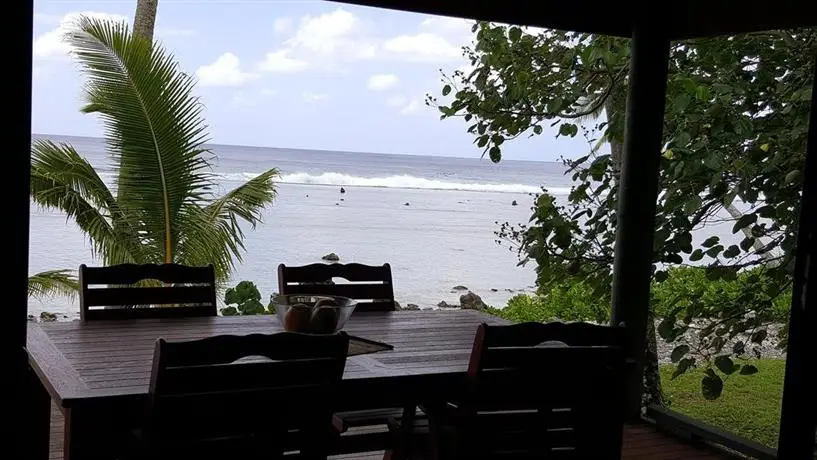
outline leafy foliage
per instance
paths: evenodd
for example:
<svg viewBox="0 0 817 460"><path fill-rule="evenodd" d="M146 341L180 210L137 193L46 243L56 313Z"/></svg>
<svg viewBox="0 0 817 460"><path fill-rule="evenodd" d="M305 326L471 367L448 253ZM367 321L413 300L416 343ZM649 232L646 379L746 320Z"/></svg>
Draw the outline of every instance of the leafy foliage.
<svg viewBox="0 0 817 460"><path fill-rule="evenodd" d="M699 326L707 350L697 350L710 370L726 342L747 333L763 342L758 332L781 317L777 298L789 292L801 178L807 133L813 57L817 51L817 29L758 33L675 42L671 47L654 244L654 280L661 283L669 278L667 267L691 263L702 266L708 281L741 281L741 289L716 299L677 295L658 332L668 340L682 340L687 329ZM594 302L609 304L616 221L618 177L624 130L624 113L630 61L628 40L580 33L549 30L533 34L514 26L476 23L476 42L464 51L473 68L444 76L443 94L451 94L443 103L429 95L427 103L438 106L443 118L464 118L478 148L494 162L501 161L503 144L518 137L543 135L545 125L557 127L557 137L582 135L589 144L587 156L564 161L573 183L569 196L558 199L545 189L535 197L529 224L502 224L497 237L519 252L521 263L536 262L538 287L542 292L567 283L585 283ZM742 243L726 247L716 236L698 243L692 233L724 220L731 220L733 233L742 232ZM719 393L716 378L703 379L707 395ZM696 364L690 356L680 360L676 372L682 373ZM740 273L750 267L758 267L745 276Z"/></svg>
<svg viewBox="0 0 817 460"><path fill-rule="evenodd" d="M268 314L273 312L270 308L269 312L261 302L261 294L257 287L253 282L244 280L238 283L235 287L226 289L225 294L224 301L228 306L220 310L223 316L246 315Z"/></svg>
<svg viewBox="0 0 817 460"><path fill-rule="evenodd" d="M63 296L73 298L76 294L78 290L78 283L76 278L71 270L52 270L42 272L29 276L28 281L28 297L39 298L41 299L52 296Z"/></svg>
<svg viewBox="0 0 817 460"><path fill-rule="evenodd" d="M263 209L275 198L274 178L279 174L272 169L219 197L214 194L217 183L208 160L212 155L206 147L206 126L201 116L202 105L192 93L195 81L180 69L172 55L144 38L132 36L125 24L82 18L66 37L87 79L83 112L99 115L105 127L105 139L117 179L112 191L92 166L69 144L38 140L32 141L31 198L41 206L61 210L74 220L91 241L94 253L107 265L122 263L177 263L191 265L214 264L218 281L227 280L236 260L242 259L244 233L241 224L253 227L261 221Z"/></svg>

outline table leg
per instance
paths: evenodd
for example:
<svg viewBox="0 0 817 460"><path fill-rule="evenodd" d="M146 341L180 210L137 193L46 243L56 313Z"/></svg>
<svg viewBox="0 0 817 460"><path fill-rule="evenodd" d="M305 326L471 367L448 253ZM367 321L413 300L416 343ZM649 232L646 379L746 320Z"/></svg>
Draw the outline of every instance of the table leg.
<svg viewBox="0 0 817 460"><path fill-rule="evenodd" d="M64 460L110 460L115 458L114 451L115 444L112 440L112 432L109 421L109 414L94 407L86 407L80 406L70 407L65 410L64 455Z"/></svg>
<svg viewBox="0 0 817 460"><path fill-rule="evenodd" d="M25 419L24 441L19 444L22 451L18 453L18 458L29 460L45 460L49 459L51 401L50 396L33 370L28 369L25 396L26 400Z"/></svg>

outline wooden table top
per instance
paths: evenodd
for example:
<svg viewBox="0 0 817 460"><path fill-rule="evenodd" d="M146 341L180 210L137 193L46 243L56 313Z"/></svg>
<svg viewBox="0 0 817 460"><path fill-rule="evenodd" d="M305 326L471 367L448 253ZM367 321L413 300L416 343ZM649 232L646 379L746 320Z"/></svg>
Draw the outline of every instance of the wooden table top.
<svg viewBox="0 0 817 460"><path fill-rule="evenodd" d="M30 364L57 404L68 406L77 400L118 397L142 397L147 394L155 340L160 337L170 340L189 340L224 334L274 333L283 330L275 316L244 316L120 321L29 323L27 340ZM463 374L466 370L477 326L481 323L504 324L503 320L472 310L450 311L417 311L362 313L354 314L344 329L349 334L394 345L394 350L349 357L343 381L456 374Z"/></svg>

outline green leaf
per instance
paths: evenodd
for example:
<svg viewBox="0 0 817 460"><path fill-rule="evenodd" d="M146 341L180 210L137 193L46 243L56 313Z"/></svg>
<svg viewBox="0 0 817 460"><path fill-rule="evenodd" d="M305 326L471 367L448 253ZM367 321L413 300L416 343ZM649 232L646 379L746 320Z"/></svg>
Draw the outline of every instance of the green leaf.
<svg viewBox="0 0 817 460"><path fill-rule="evenodd" d="M789 184L793 183L799 179L800 175L800 171L798 170L793 170L786 174L786 175L784 179L784 184L788 185Z"/></svg>
<svg viewBox="0 0 817 460"><path fill-rule="evenodd" d="M761 329L756 331L751 335L750 340L753 343L760 344L767 338L768 334L767 330L763 329Z"/></svg>
<svg viewBox="0 0 817 460"><path fill-rule="evenodd" d="M535 125L533 128L534 133L537 135L541 135L543 131L543 129L541 125Z"/></svg>
<svg viewBox="0 0 817 460"><path fill-rule="evenodd" d="M675 339L675 317L670 316L663 319L659 324L657 331L660 337L667 341L671 341Z"/></svg>
<svg viewBox="0 0 817 460"><path fill-rule="evenodd" d="M675 145L678 147L684 147L688 145L691 141L691 139L692 139L690 134L684 131L684 132L679 133L676 137L675 141Z"/></svg>
<svg viewBox="0 0 817 460"><path fill-rule="evenodd" d="M734 225L732 231L733 234L736 233L742 229L747 227L753 224L757 221L757 214L753 213L745 214L738 219Z"/></svg>
<svg viewBox="0 0 817 460"><path fill-rule="evenodd" d="M234 316L238 315L238 310L234 307L231 306L223 308L220 311L223 316Z"/></svg>
<svg viewBox="0 0 817 460"><path fill-rule="evenodd" d="M681 93L674 98L672 103L674 110L679 112L683 112L689 104L690 100L690 96L685 93Z"/></svg>
<svg viewBox="0 0 817 460"><path fill-rule="evenodd" d="M578 131L578 129L576 125L568 123L562 123L559 127L559 133L560 135L572 137L575 136Z"/></svg>
<svg viewBox="0 0 817 460"><path fill-rule="evenodd" d="M490 160L494 163L499 163L501 160L501 151L499 147L497 146L492 146L489 151L489 156Z"/></svg>
<svg viewBox="0 0 817 460"><path fill-rule="evenodd" d="M739 255L741 251L739 247L736 245L732 245L723 252L723 256L727 258L733 258Z"/></svg>
<svg viewBox="0 0 817 460"><path fill-rule="evenodd" d="M731 374L736 370L735 365L731 358L726 355L720 355L715 358L714 362L716 367L723 373L727 375Z"/></svg>
<svg viewBox="0 0 817 460"><path fill-rule="evenodd" d="M751 250L754 245L755 239L755 238L750 237L746 237L742 241L741 240L740 247L743 251L747 251Z"/></svg>
<svg viewBox="0 0 817 460"><path fill-rule="evenodd" d="M654 275L654 279L658 282L662 282L668 279L668 272L661 270L658 271L656 271Z"/></svg>
<svg viewBox="0 0 817 460"><path fill-rule="evenodd" d="M712 401L718 399L722 393L723 389L723 381L718 375L714 374L709 374L703 377L701 383L702 393L705 399Z"/></svg>
<svg viewBox="0 0 817 460"><path fill-rule="evenodd" d="M687 198L687 199L684 203L684 212L688 214L692 214L697 211L703 206L703 202L701 198L697 194L693 194Z"/></svg>
<svg viewBox="0 0 817 460"><path fill-rule="evenodd" d="M452 89L450 85L444 85L442 89L442 94L443 96L447 96L451 91Z"/></svg>
<svg viewBox="0 0 817 460"><path fill-rule="evenodd" d="M683 344L674 348L671 353L671 362L675 363L679 362L690 350L690 346Z"/></svg>
<svg viewBox="0 0 817 460"><path fill-rule="evenodd" d="M710 248L714 246L719 243L719 237L717 236L712 236L708 238L701 244L701 245L706 248Z"/></svg>
<svg viewBox="0 0 817 460"><path fill-rule="evenodd" d="M759 369L755 366L750 364L746 364L741 367L740 372L741 375L752 375L757 373Z"/></svg>
<svg viewBox="0 0 817 460"><path fill-rule="evenodd" d="M702 259L704 254L702 250L700 249L695 249L689 257L690 262L691 261L698 261Z"/></svg>
<svg viewBox="0 0 817 460"><path fill-rule="evenodd" d="M508 35L512 42L516 42L520 39L522 34L522 30L518 27L511 27L509 30Z"/></svg>
<svg viewBox="0 0 817 460"><path fill-rule="evenodd" d="M695 362L694 358L687 357L680 360L677 365L671 377L672 380L683 374L688 370L694 366Z"/></svg>
<svg viewBox="0 0 817 460"><path fill-rule="evenodd" d="M774 206L770 205L765 205L758 208L755 212L758 216L765 218L774 218L776 215L776 210Z"/></svg>
<svg viewBox="0 0 817 460"><path fill-rule="evenodd" d="M737 355L742 355L744 354L746 349L745 347L745 343L742 341L737 341L733 346L733 353Z"/></svg>

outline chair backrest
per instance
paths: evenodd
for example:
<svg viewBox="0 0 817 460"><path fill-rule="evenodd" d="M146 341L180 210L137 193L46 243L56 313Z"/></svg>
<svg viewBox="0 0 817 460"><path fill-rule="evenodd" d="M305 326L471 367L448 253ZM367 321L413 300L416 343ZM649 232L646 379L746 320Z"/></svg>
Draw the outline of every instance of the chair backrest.
<svg viewBox="0 0 817 460"><path fill-rule="evenodd" d="M79 268L80 298L80 316L83 321L104 320L213 316L217 313L215 275L213 265L198 267L169 264L158 265L154 264L124 264L102 267L89 267L83 264Z"/></svg>
<svg viewBox="0 0 817 460"><path fill-rule="evenodd" d="M283 264L278 266L278 277L279 291L281 295L300 294L313 294L334 295L348 297L359 301L354 312L379 311L394 311L395 307L391 269L388 263L381 266L372 266L355 263L345 264L335 263L329 264L318 263L310 265L289 267ZM348 283L334 283L333 278L344 278Z"/></svg>
<svg viewBox="0 0 817 460"><path fill-rule="evenodd" d="M456 444L466 446L465 458L616 458L620 457L623 422L622 401L624 355L619 345L624 336L620 328L579 324L548 324L527 323L509 326L489 326L483 323L477 330L468 371L468 383L465 395L458 401L461 420L460 432L467 440ZM560 346L551 346L553 341L561 342Z"/></svg>
<svg viewBox="0 0 817 460"><path fill-rule="evenodd" d="M278 458L285 453L299 451L303 458L325 458L333 436L333 407L339 396L335 392L343 374L348 350L348 336L344 333L329 335L312 335L284 332L270 335L255 334L244 336L227 335L186 342L168 342L160 338L156 342L150 386L150 404L145 438L151 458L181 458L234 459Z"/></svg>

